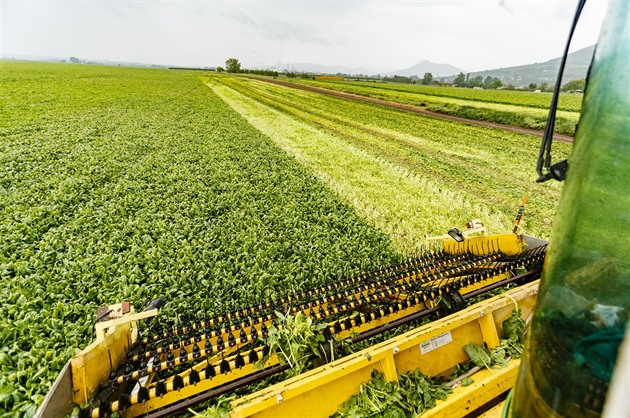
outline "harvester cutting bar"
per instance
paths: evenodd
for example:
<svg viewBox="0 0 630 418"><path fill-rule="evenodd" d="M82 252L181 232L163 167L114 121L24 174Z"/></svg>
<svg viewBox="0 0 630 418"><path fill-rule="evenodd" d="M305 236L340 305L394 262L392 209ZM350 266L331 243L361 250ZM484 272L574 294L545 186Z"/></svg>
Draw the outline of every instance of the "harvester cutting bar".
<svg viewBox="0 0 630 418"><path fill-rule="evenodd" d="M266 337L271 325L281 330L283 325L273 319L271 312L255 313L259 310L270 311L274 309L309 315L316 321L327 320L328 326L323 331L328 337L335 335L342 340L354 333L376 333L379 328L391 322L404 323L404 319L422 312L430 313L436 310L440 297L454 292L469 293L510 278L518 271L540 271L546 248L539 248L513 257L508 257L495 253L484 256L434 254L357 278L348 279L263 304L234 311L211 320L196 320L184 326L159 332L142 340L144 344L134 345L127 356L128 361L111 373L109 382L101 387L107 391L116 393L83 412L86 416L101 417L117 411L132 415L143 413L193 394L213 389L257 373L261 369L253 366L267 356L264 368L276 367L279 363L277 356L269 351L262 338ZM139 380L146 377L147 381L139 385Z"/></svg>
<svg viewBox="0 0 630 418"><path fill-rule="evenodd" d="M430 268L425 265L422 269L409 271L400 274L381 277L377 276L339 292L320 296L293 306L287 305L277 307L278 311L296 314L301 312L318 320L350 310L401 293L417 290L419 285L430 284L439 279L471 268L485 265L499 258L500 254L493 254L487 257L475 257L470 261L460 262L454 267L437 272L433 270L436 263L431 263ZM247 342L248 338L244 331L251 327L251 333L261 333L265 338L267 329L275 320L271 311L252 317L244 317L241 322L222 328L218 327L210 328L211 321L199 321L171 332L166 331L145 340L152 340L154 344L141 344L134 346L135 353L129 360L134 361L146 360L158 355L171 352L173 356L181 355L182 348L197 343L204 343L211 338L210 347L206 347L211 351L215 346L221 348L226 340L231 348L237 340L233 333L238 333L240 342ZM460 261L464 256L448 257ZM173 343L165 342L169 337ZM195 335L190 338L189 333Z"/></svg>
<svg viewBox="0 0 630 418"><path fill-rule="evenodd" d="M143 338L140 343L146 345L169 337L186 334L201 328L220 328L223 324L246 320L250 317L258 317L262 320L272 319L274 310L281 310L288 305L294 305L299 301L317 299L329 292L337 291L353 285L364 284L376 278L382 278L393 277L393 273L409 271L423 272L442 267L465 259L471 255L465 254L452 254L432 252L398 265L381 269L367 274L341 280L306 291L285 296L277 300L267 301L255 306L247 306L241 309L235 309L210 319L199 319L180 327L173 327L169 330L161 331Z"/></svg>

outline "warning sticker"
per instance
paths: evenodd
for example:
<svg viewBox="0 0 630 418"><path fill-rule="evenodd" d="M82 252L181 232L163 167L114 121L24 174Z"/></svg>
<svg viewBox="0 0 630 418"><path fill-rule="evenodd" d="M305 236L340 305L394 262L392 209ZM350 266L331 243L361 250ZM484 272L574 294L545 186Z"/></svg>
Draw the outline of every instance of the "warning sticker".
<svg viewBox="0 0 630 418"><path fill-rule="evenodd" d="M452 342L452 337L450 331L441 334L419 344L421 353L423 355L435 349Z"/></svg>

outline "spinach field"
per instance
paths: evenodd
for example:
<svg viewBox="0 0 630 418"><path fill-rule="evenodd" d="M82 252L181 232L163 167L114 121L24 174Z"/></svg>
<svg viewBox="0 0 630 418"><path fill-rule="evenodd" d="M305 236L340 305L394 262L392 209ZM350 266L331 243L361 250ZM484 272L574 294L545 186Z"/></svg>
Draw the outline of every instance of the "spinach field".
<svg viewBox="0 0 630 418"><path fill-rule="evenodd" d="M64 363L92 340L95 310L100 306L128 300L139 309L158 296L168 300L160 316L178 322L194 316L212 316L242 305L261 301L402 261L422 248L426 234L435 235L479 217L493 233L508 232L524 192L532 193L523 224L526 233L547 238L561 189L559 184L536 185L534 169L539 141L531 136L466 125L227 75L185 71L64 64L41 64L3 61L0 87L0 415L32 416ZM559 159L568 155L570 145L560 144L553 148Z"/></svg>
<svg viewBox="0 0 630 418"><path fill-rule="evenodd" d="M95 310L98 306L129 300L139 309L158 296L168 300L161 316L178 320L194 315L217 314L231 307L251 303L398 261L402 258L387 235L373 227L308 171L242 118L200 81L198 72L72 65L2 62L0 125L0 415L32 416L63 364L92 340Z"/></svg>

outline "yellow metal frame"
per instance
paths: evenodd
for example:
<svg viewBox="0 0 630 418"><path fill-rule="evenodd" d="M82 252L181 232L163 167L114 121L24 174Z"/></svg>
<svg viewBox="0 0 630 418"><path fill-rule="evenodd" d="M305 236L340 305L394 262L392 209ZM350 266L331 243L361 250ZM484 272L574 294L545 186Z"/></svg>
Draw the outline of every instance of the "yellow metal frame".
<svg viewBox="0 0 630 418"><path fill-rule="evenodd" d="M470 386L457 386L445 401L438 400L436 406L424 412L422 416L424 418L463 417L473 412L504 393L514 385L520 364L520 359L510 360L506 367L499 369L484 369L474 374L472 377L474 381Z"/></svg>
<svg viewBox="0 0 630 418"><path fill-rule="evenodd" d="M216 376L211 379L204 379L195 385L188 385L188 371L180 374L184 378L185 387L178 391L170 391L161 397L154 397L142 403L136 403L136 398L132 396L132 406L120 412L123 417L130 417L139 416L172 404L198 394L212 389L254 373L262 369L249 364L239 369L234 368L233 359L227 358L231 365L231 371L226 374ZM337 334L339 338L344 339L350 336L352 332L363 332L402 318L426 308L431 308L434 304L425 302L369 322ZM485 339L490 346L495 346L499 340L492 324L487 321L490 317L485 317L480 320ZM480 288L509 277L509 274L501 274L462 289L463 294ZM380 370L391 380L397 380L396 365L386 358L380 362ZM264 369L279 364L278 356L272 355L265 364ZM207 363L203 362L192 367L198 372L202 372ZM172 384L173 377L166 380L167 386ZM117 404L114 403L112 410L117 411ZM214 359L209 362L214 365L218 359ZM235 349L244 344L238 343ZM260 323L256 326L260 332Z"/></svg>
<svg viewBox="0 0 630 418"><path fill-rule="evenodd" d="M85 404L97 391L101 383L107 381L111 367L118 367L126 358L126 354L130 347L137 337L137 321L157 315L158 309L136 313L130 313L118 318L103 322L96 322L96 340L76 356L70 360L72 375L73 399L76 404Z"/></svg>
<svg viewBox="0 0 630 418"><path fill-rule="evenodd" d="M159 397L155 397L142 403L138 403L130 407L119 412L122 417L133 417L140 416L209 390L243 377L250 375L263 369L257 368L255 364L247 364L239 369L234 369L227 373L218 375L210 379L205 379L194 385L187 385L178 391L170 391L164 395ZM274 355L265 364L265 369L279 363L278 358ZM186 383L188 378L184 377Z"/></svg>
<svg viewBox="0 0 630 418"><path fill-rule="evenodd" d="M461 231L463 237L467 238L474 234L480 234L483 236L487 236L488 234L487 228L478 220L470 222L479 222L478 226L477 226ZM448 235L433 236L425 235L425 244L427 248L430 248L430 244L432 241L436 241L453 240L453 238Z"/></svg>
<svg viewBox="0 0 630 418"><path fill-rule="evenodd" d="M423 373L431 376L448 375L456 364L470 360L462 347L471 342L478 344L486 343L491 349L499 343L502 322L510 316L516 300L523 316L527 317L535 304L538 286L536 281L475 305L467 309L392 339L232 402L231 418L262 417L329 416L349 397L358 392L361 384L369 381L373 369L383 372L388 380L395 381L399 373L409 372L417 368ZM511 362L507 368L483 372L474 376L477 383L466 389L458 389L463 395L449 397L444 406L437 408L447 408L449 417L463 416L477 409L512 387L516 376L517 362Z"/></svg>
<svg viewBox="0 0 630 418"><path fill-rule="evenodd" d="M457 242L452 239L443 241L444 252L452 254L457 254L465 252L469 252L475 255L485 255L495 251L500 251L504 254L509 255L515 255L519 254L523 251L524 245L522 237L515 233L510 234L501 234L467 238L462 242Z"/></svg>

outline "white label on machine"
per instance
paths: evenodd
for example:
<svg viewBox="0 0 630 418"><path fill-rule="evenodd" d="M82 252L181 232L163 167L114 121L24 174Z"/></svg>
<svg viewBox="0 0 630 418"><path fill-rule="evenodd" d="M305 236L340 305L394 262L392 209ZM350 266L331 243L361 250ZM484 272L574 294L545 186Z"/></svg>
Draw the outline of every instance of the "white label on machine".
<svg viewBox="0 0 630 418"><path fill-rule="evenodd" d="M452 342L451 331L446 332L441 334L419 344L421 353L423 355L435 349Z"/></svg>

